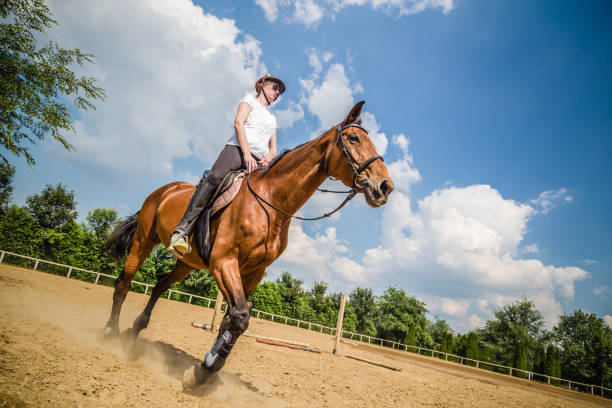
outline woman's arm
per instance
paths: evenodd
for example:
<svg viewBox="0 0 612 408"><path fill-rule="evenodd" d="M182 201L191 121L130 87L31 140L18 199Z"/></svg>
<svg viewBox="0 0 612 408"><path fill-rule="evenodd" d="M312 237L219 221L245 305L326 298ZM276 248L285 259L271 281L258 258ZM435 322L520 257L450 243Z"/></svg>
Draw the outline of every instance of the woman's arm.
<svg viewBox="0 0 612 408"><path fill-rule="evenodd" d="M276 135L276 130L274 130L274 132L269 142L269 151L267 155L262 159L260 160L259 165L263 167L268 166L272 159L276 156L277 152Z"/></svg>
<svg viewBox="0 0 612 408"><path fill-rule="evenodd" d="M247 141L246 134L244 128L244 124L248 116L252 109L246 102L240 102L234 123L234 127L239 144L242 151L247 170L250 172L255 170L257 167L257 162L251 154L250 148Z"/></svg>

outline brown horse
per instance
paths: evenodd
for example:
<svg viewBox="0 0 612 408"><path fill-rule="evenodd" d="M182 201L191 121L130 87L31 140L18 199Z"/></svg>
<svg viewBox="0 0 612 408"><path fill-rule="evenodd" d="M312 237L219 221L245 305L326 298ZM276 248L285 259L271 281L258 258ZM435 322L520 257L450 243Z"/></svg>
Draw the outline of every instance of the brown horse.
<svg viewBox="0 0 612 408"><path fill-rule="evenodd" d="M211 242L215 242L211 252L209 265L204 264L197 251L179 257L173 270L158 281L144 310L133 323L133 335L137 336L140 331L147 327L153 307L160 296L174 283L182 280L194 269L209 269L227 303L228 307L220 326L219 334L203 363L185 371L184 384L186 390L204 382L209 375L222 367L236 340L248 327L251 307L246 300L261 280L267 267L282 254L287 245L291 217L312 195L328 176L338 179L357 192L363 192L369 206L376 207L385 204L393 186L386 167L365 130L357 123L364 101L356 104L341 124L286 154L264 172L256 171L251 174L248 184L244 182L234 201L211 220ZM129 251L123 271L116 281L111 315L106 328L106 335L118 335L118 321L121 307L135 274L155 246L160 242L168 247L170 235L181 218L194 191L194 185L184 182L175 182L159 188L146 199L140 211L119 225L109 240L116 256ZM270 205L285 211L279 211Z"/></svg>

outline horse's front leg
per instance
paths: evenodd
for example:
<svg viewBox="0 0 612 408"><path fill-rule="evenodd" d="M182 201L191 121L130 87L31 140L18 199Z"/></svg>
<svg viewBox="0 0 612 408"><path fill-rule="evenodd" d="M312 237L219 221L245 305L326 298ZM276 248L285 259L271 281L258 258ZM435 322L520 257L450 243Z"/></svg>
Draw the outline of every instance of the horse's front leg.
<svg viewBox="0 0 612 408"><path fill-rule="evenodd" d="M210 375L220 370L224 364L239 336L246 331L250 318L250 308L246 300L236 261L225 261L222 266L217 266L218 270L213 270L213 275L218 278L217 283L227 302L228 308L221 322L218 335L209 352L207 352L203 362L187 370L183 378L183 385L186 390L192 390L198 385L203 384Z"/></svg>

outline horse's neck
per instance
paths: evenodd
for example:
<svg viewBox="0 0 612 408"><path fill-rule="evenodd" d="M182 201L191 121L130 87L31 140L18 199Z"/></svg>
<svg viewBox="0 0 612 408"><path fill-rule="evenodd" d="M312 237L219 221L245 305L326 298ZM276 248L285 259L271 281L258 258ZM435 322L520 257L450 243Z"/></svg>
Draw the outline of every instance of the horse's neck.
<svg viewBox="0 0 612 408"><path fill-rule="evenodd" d="M331 141L323 136L289 153L271 168L261 181L266 184L267 195L275 205L292 214L296 212L314 193L327 177L326 172L322 169L323 157Z"/></svg>

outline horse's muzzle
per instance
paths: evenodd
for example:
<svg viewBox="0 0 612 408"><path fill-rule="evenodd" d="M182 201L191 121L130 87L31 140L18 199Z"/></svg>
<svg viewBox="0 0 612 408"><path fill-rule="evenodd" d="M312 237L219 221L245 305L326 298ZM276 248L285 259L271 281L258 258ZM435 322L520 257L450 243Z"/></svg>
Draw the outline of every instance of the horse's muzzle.
<svg viewBox="0 0 612 408"><path fill-rule="evenodd" d="M394 185L392 181L387 179L383 179L382 181L374 181L367 179L365 185L363 189L366 200L369 206L374 207L380 207L386 203L389 195L394 189Z"/></svg>

